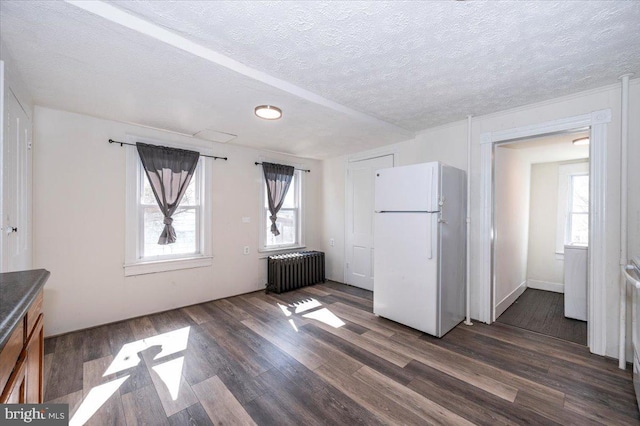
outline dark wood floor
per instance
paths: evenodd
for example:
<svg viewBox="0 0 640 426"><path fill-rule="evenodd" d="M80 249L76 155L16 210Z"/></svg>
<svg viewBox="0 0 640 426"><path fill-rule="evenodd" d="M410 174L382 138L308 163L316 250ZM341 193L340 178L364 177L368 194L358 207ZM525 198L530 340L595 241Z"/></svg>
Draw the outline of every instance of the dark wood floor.
<svg viewBox="0 0 640 426"><path fill-rule="evenodd" d="M587 346L587 322L566 318L564 314L564 294L528 288L497 320L498 322L533 331L565 340Z"/></svg>
<svg viewBox="0 0 640 426"><path fill-rule="evenodd" d="M619 370L615 361L590 354L585 347L503 324L465 326L461 324L440 340L372 315L372 292L330 282L281 295L269 295L259 292L211 302L47 339L45 345L45 400L70 404L72 424L123 425L261 424L265 425L366 424L545 424L638 424L640 419L633 390L631 372Z"/></svg>

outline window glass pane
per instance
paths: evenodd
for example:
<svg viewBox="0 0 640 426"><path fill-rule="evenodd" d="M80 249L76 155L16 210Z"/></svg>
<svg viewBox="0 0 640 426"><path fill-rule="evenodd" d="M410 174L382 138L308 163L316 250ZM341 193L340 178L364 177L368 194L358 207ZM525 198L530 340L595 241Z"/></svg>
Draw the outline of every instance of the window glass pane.
<svg viewBox="0 0 640 426"><path fill-rule="evenodd" d="M144 232L143 257L183 254L192 254L197 252L196 226L197 212L195 208L179 207L173 216L173 226L176 231L177 240L174 244L162 245L157 244L160 235L164 227L163 218L162 214L157 206L144 207Z"/></svg>
<svg viewBox="0 0 640 426"><path fill-rule="evenodd" d="M571 216L571 233L570 237L571 239L570 243L574 244L575 243L588 245L588 214L582 213L573 213Z"/></svg>
<svg viewBox="0 0 640 426"><path fill-rule="evenodd" d="M180 204L184 206L194 206L198 205L198 202L196 190L196 183L198 176L198 172L196 171L189 184L186 191ZM146 205L158 205L154 195L150 184L146 174L142 170L143 176L143 187L141 199L141 204Z"/></svg>
<svg viewBox="0 0 640 426"><path fill-rule="evenodd" d="M294 171L294 175L293 177L289 188L286 195L282 208L294 208L296 207L295 203L296 183L296 175Z"/></svg>
<svg viewBox="0 0 640 426"><path fill-rule="evenodd" d="M589 177L585 175L577 175L572 177L572 200L571 198L572 205L571 212L581 212L585 213L588 212L589 206Z"/></svg>
<svg viewBox="0 0 640 426"><path fill-rule="evenodd" d="M295 202L296 182L296 174L299 172L295 172L285 198L282 208L296 208ZM265 189L264 204L265 208L268 208L268 194L266 188Z"/></svg>
<svg viewBox="0 0 640 426"><path fill-rule="evenodd" d="M145 173L142 170L143 176L142 175L143 183L143 187L141 200L141 204L150 205L157 205L157 202L153 193L151 186Z"/></svg>
<svg viewBox="0 0 640 426"><path fill-rule="evenodd" d="M297 234L296 230L297 226L296 210L287 210L283 208L278 212L276 224L281 234L276 237L271 232L271 221L269 218L270 215L267 208L266 213L266 227L265 225L266 236L265 240L267 246L280 245L295 244Z"/></svg>

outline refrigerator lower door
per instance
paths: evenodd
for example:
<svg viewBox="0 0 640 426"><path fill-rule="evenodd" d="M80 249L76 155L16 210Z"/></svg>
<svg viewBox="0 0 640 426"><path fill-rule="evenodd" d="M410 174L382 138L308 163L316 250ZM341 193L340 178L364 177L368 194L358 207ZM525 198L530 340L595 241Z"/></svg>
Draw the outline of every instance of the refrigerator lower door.
<svg viewBox="0 0 640 426"><path fill-rule="evenodd" d="M374 314L392 320L432 335L437 336L439 331L438 292L438 265L437 214L427 213L376 213L374 221L375 230L374 237Z"/></svg>

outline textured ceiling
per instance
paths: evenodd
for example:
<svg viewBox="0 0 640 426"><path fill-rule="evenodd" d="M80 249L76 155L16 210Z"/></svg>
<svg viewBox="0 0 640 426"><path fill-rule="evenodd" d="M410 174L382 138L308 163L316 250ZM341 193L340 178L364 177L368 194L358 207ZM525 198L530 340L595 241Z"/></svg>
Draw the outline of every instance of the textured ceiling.
<svg viewBox="0 0 640 426"><path fill-rule="evenodd" d="M466 114L481 115L613 83L625 72L640 74L640 2L629 1L401 2L297 2L115 1L108 4L196 44L194 49L179 48L135 28L122 26L122 19L105 19L65 2L0 2L0 35L38 104L193 134L206 128L239 136L232 143L322 159L407 139L415 131L465 118ZM279 122L261 122L252 115L255 104L274 103L286 112ZM206 54L193 54L202 47Z"/></svg>

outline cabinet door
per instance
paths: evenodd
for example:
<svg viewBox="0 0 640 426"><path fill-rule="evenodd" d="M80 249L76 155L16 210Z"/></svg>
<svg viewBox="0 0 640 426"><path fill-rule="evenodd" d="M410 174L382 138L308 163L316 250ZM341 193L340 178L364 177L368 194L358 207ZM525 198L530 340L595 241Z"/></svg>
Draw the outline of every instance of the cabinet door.
<svg viewBox="0 0 640 426"><path fill-rule="evenodd" d="M26 403L26 361L25 357L20 357L4 392L0 398L0 403L5 404L22 404Z"/></svg>
<svg viewBox="0 0 640 426"><path fill-rule="evenodd" d="M44 359L44 347L43 314L40 314L25 348L26 352L26 403L34 404L37 403L43 403L43 381Z"/></svg>

